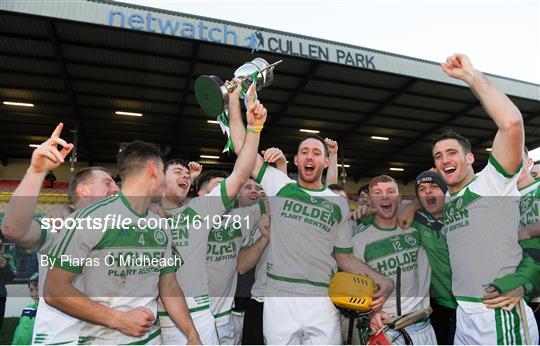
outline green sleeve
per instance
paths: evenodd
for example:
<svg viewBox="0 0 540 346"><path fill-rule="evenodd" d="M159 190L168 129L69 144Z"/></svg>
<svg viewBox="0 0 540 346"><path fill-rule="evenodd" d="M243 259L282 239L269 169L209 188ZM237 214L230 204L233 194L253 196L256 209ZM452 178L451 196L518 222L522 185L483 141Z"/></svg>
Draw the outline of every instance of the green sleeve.
<svg viewBox="0 0 540 346"><path fill-rule="evenodd" d="M495 280L492 284L498 291L502 293L510 291L520 286L524 286L527 296L533 292L540 292L540 263L536 261L527 251L527 249L538 247L538 241L520 241L520 245L524 248L523 256L522 260L519 264L514 273Z"/></svg>
<svg viewBox="0 0 540 346"><path fill-rule="evenodd" d="M29 306L26 310L31 307L30 312L34 312L33 314L25 314L24 310L13 336L12 345L31 345L32 343L33 330L35 321L35 312L38 304L34 304Z"/></svg>
<svg viewBox="0 0 540 346"><path fill-rule="evenodd" d="M19 322L14 334L13 337L12 345L31 345L32 343L33 327L33 322L30 329L29 327L29 323L25 323L24 316Z"/></svg>

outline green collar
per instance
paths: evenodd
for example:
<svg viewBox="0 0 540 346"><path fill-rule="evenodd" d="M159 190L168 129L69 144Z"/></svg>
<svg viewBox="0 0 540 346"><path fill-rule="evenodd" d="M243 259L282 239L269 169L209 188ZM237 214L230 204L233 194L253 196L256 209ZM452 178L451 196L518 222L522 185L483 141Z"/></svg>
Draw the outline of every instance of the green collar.
<svg viewBox="0 0 540 346"><path fill-rule="evenodd" d="M477 176L475 176L471 181L464 186L458 191L456 192L450 192L450 196L453 197L455 196L460 192L466 188L473 182L477 179Z"/></svg>
<svg viewBox="0 0 540 346"><path fill-rule="evenodd" d="M398 228L397 224L395 227L391 228L384 228L377 225L375 220L374 218L372 224L377 230L384 231L396 231Z"/></svg>
<svg viewBox="0 0 540 346"><path fill-rule="evenodd" d="M313 189L301 186L297 181L297 183L298 187L304 190L316 192L321 192L327 189L326 188L324 185L322 189Z"/></svg>

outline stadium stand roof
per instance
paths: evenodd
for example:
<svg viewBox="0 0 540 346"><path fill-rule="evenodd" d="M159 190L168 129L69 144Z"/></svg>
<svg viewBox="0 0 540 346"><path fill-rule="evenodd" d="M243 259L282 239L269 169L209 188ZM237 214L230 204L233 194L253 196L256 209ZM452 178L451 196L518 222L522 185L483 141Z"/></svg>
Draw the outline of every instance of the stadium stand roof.
<svg viewBox="0 0 540 346"><path fill-rule="evenodd" d="M321 136L339 140L348 176L358 178L388 172L390 167L404 168L403 172L391 172L398 178L409 180L422 170L431 166L430 139L433 133L445 127L453 127L471 140L478 163L485 163L496 129L471 92L461 83L447 78L436 63L350 45L235 23L117 2L99 0L73 1L0 1L0 101L30 102L36 106L29 108L0 104L0 153L3 158L29 158L32 149L28 145L45 140L57 122L63 121L68 129L78 129L78 160L93 163L114 162L120 145L136 139L156 142L171 149L171 155L197 160L201 154L222 156L219 161L200 160L208 167L230 168L234 155L220 154L226 140L217 125L207 123L211 118L198 107L194 94L193 82L200 74L215 74L226 80L244 62L260 56L270 62L285 60L276 68L274 83L259 94L270 113L262 138L261 148L276 146L282 148L290 161L301 136L300 128L319 130ZM527 146L540 146L540 85L490 75L491 80L507 93L522 112L526 123ZM118 116L115 111L140 112L142 117ZM373 140L371 136L390 137L388 141Z"/></svg>

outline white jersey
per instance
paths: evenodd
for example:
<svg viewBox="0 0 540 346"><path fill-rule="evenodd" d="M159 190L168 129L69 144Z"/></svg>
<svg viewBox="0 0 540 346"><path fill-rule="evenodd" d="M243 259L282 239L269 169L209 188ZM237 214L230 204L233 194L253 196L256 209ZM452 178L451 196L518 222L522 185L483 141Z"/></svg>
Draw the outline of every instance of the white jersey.
<svg viewBox="0 0 540 346"><path fill-rule="evenodd" d="M509 175L491 155L487 166L465 187L455 194L451 194L443 209L445 223L443 230L447 238L452 275L452 289L458 303L469 312L474 312L470 308L471 304L461 304L465 302L474 302L481 303L485 291L493 280L514 272L522 257L522 250L518 243L519 211L519 194L516 183L520 174ZM480 311L484 310L480 303Z"/></svg>
<svg viewBox="0 0 540 346"><path fill-rule="evenodd" d="M521 230L527 226L533 224L540 222L540 180L535 180L534 182L526 186L519 190L521 196L519 208L521 218L520 219L519 230Z"/></svg>
<svg viewBox="0 0 540 346"><path fill-rule="evenodd" d="M337 269L337 263L332 256L332 252L347 253L352 253L350 214L349 208L345 199L326 188L319 190L313 190L301 187L296 181L292 180L282 172L264 163L257 177L257 181L269 197L270 204L271 226L270 244L267 274L268 278L267 295L328 296L328 282Z"/></svg>
<svg viewBox="0 0 540 346"><path fill-rule="evenodd" d="M149 212L142 214L135 212L121 191L119 194L103 198L71 215L76 220L94 220L98 220L103 224L112 217L123 221L117 224L109 223L103 228L90 228L84 221L81 228L66 229L61 232L59 240L49 252L49 260L55 260L53 266L74 273L80 273L82 284L78 289L95 302L116 310L127 311L140 306L147 308L157 317L157 299L159 291L158 285L160 276L176 272L181 259L173 254L172 243L167 231L161 228L159 215ZM132 337L113 329L83 321L79 339L79 343L97 343L118 344L155 342L160 333L159 326L156 322L151 330L141 337Z"/></svg>
<svg viewBox="0 0 540 346"><path fill-rule="evenodd" d="M401 272L401 287L400 291L401 301L401 314L406 314L429 307L429 290L431 274L431 270L426 253L421 244L419 231L412 227L405 229L398 227L390 229L381 228L376 225L373 218L366 218L356 227L353 233L353 246L355 256L362 260L375 270L396 282L398 267ZM393 315L398 315L397 309L396 288L383 305L383 311Z"/></svg>
<svg viewBox="0 0 540 346"><path fill-rule="evenodd" d="M232 209L230 213L226 213L223 219L223 227L217 228L213 228L210 232L208 239L208 249L206 257L206 265L208 276L208 284L211 308L218 327L228 323L232 308L237 284L238 276L236 269L237 262L237 258L242 242L249 234L252 229L256 227L256 223L265 211L264 202L260 202L249 207L239 208Z"/></svg>
<svg viewBox="0 0 540 346"><path fill-rule="evenodd" d="M78 342L79 332L82 325L81 321L47 304L44 298L44 286L49 267L46 265L41 265L43 258L43 263L46 263L46 255L55 243L58 238L60 233L52 231L40 223L41 231L40 244L37 250L39 281L38 289L39 295L39 303L34 324L32 340L33 344L73 344ZM76 276L74 283L80 285L79 280L80 276Z"/></svg>
<svg viewBox="0 0 540 346"><path fill-rule="evenodd" d="M179 221L178 226L172 230L173 246L183 259L183 264L176 273L177 280L183 291L190 313L210 309L208 291L208 280L206 268L206 257L209 233L216 218L221 219L221 215L227 210L232 208L232 202L228 200L225 180L224 180L208 194L203 197L197 197L189 200L187 204L170 211L174 216L174 220ZM159 314L162 325L169 326L172 322L159 300Z"/></svg>
<svg viewBox="0 0 540 346"><path fill-rule="evenodd" d="M257 264L255 268L255 277L254 282L251 289L251 298L259 302L264 302L264 298L266 294L267 278L267 272L266 274L268 260L268 256L269 244L268 244L261 255ZM259 227L255 227L245 239L242 246L241 250L249 248L254 245L257 240L262 237L262 233Z"/></svg>

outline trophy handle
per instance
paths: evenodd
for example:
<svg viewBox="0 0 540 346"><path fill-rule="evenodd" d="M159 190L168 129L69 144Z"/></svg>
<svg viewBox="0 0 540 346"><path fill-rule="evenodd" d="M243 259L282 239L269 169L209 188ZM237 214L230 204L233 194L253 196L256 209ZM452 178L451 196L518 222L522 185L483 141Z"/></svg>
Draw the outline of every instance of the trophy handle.
<svg viewBox="0 0 540 346"><path fill-rule="evenodd" d="M271 64L260 70L261 73L263 71L269 69L273 70L275 67L276 66L282 62L284 60L280 60L278 61L277 61Z"/></svg>

